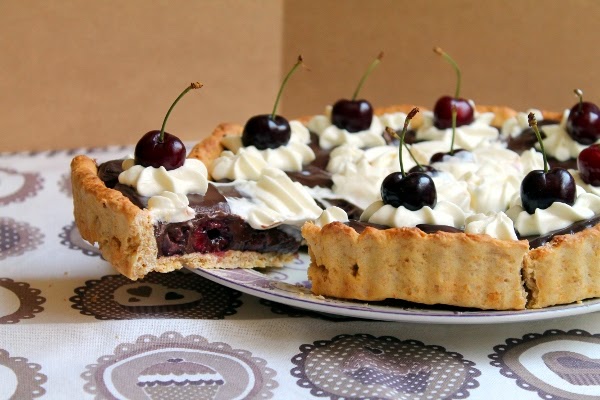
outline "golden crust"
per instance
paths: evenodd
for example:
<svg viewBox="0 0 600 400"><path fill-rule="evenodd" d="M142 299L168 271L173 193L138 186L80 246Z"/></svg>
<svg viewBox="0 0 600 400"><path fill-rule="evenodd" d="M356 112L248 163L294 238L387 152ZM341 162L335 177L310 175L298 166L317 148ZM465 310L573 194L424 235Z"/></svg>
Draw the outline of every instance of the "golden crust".
<svg viewBox="0 0 600 400"><path fill-rule="evenodd" d="M97 175L97 167L95 161L81 154L72 160L71 167L75 221L82 237L89 242L98 244L104 258L109 262L122 274L133 280L144 277L149 271L168 272L187 266L194 268L248 268L272 266L278 267L293 260L294 254L263 253L240 251L231 251L215 254L203 254L197 253L157 258L158 251L152 221L148 211L137 207L125 196L118 191L107 188Z"/></svg>
<svg viewBox="0 0 600 400"><path fill-rule="evenodd" d="M442 304L485 309L508 310L524 309L526 304L526 294L521 278L521 270L524 257L528 250L528 241L501 241L485 235L475 235L443 232L428 234L416 228L394 228L382 230L367 228L360 234L343 223L331 223L321 228L311 223L305 223L302 232L308 244L311 263L308 272L314 294L341 298L374 301L392 298L427 304Z"/></svg>

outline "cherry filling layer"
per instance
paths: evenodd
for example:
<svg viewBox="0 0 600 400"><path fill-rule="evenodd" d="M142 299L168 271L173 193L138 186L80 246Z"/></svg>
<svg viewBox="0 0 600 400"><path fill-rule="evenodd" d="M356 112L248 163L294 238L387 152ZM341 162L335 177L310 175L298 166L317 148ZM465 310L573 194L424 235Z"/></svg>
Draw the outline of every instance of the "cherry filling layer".
<svg viewBox="0 0 600 400"><path fill-rule="evenodd" d="M191 220L178 223L164 223L160 222L155 225L154 233L157 243L159 257L195 253L220 253L230 250L284 253L293 253L298 250L302 242L300 229L292 226L281 226L265 230L255 230L240 217L231 213L226 197L242 197L233 187L218 187L210 183L206 195L193 194L188 196L190 207L195 210L196 216ZM140 208L146 207L148 198L141 196L131 187L118 183L118 175L122 171L121 164L122 160L113 160L100 165L97 176L109 187L119 191Z"/></svg>

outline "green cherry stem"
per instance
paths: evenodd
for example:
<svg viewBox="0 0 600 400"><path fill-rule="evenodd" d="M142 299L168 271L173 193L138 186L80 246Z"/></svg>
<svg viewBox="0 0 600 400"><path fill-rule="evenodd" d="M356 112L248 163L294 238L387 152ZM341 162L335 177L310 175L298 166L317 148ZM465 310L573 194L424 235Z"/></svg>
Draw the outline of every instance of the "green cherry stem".
<svg viewBox="0 0 600 400"><path fill-rule="evenodd" d="M532 111L528 115L528 121L529 125L533 130L534 131L541 149L542 155L543 153L544 169L544 173L548 173L548 163L546 153L543 145L543 141L541 137L541 135L538 128L537 121Z"/></svg>
<svg viewBox="0 0 600 400"><path fill-rule="evenodd" d="M299 55L296 62L292 68L285 77L281 85L274 104L273 110L271 115L271 119L275 119L277 108L284 88L287 82L299 66L304 65L303 63L303 59L301 55Z"/></svg>
<svg viewBox="0 0 600 400"><path fill-rule="evenodd" d="M461 83L461 72L459 67L455 60L451 57L439 47L436 47L433 49L435 53L441 56L452 65L456 73L457 79L457 81L455 93L455 98L458 98L460 93Z"/></svg>
<svg viewBox="0 0 600 400"><path fill-rule="evenodd" d="M452 132L450 150L450 155L453 156L454 154L455 130L456 131L457 111L456 105L452 104L451 108L452 116Z"/></svg>
<svg viewBox="0 0 600 400"><path fill-rule="evenodd" d="M196 82L192 82L176 99L172 104L164 118L159 137L158 141L161 143L165 142L164 141L164 134L166 123L170 115L170 114L174 107L184 95L188 92L193 89L200 89L203 85L202 83Z"/></svg>
<svg viewBox="0 0 600 400"><path fill-rule="evenodd" d="M578 97L579 101L578 112L581 113L583 108L583 91L580 89L574 89L574 92L577 97Z"/></svg>
<svg viewBox="0 0 600 400"><path fill-rule="evenodd" d="M357 97L363 85L367 78L375 68L380 62L384 55L384 53L380 52L376 59L372 62L365 73L362 77L356 89L353 94L352 98L353 102Z"/></svg>
<svg viewBox="0 0 600 400"><path fill-rule="evenodd" d="M404 178L406 175L404 168L403 162L402 149L405 144L404 141L405 137L410 121L419 111L418 107L414 107L408 114L405 120L403 128L401 134L399 138L400 141L399 146L399 161L401 173ZM385 130L389 135L398 137L395 131L390 127L386 127ZM409 149L409 154L414 158L412 154Z"/></svg>

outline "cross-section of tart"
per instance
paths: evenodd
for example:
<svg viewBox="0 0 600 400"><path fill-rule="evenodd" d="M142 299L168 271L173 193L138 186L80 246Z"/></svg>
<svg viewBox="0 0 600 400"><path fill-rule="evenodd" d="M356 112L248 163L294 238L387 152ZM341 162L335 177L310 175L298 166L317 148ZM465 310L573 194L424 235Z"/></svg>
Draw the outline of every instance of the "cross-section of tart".
<svg viewBox="0 0 600 400"><path fill-rule="evenodd" d="M208 181L206 168L200 160L186 157L185 147L179 139L165 132L163 123L162 130L148 132L137 144L134 158L108 161L99 165L87 156L76 156L71 163L75 220L82 237L92 243L98 243L103 256L120 272L132 279L140 278L152 271L166 272L186 266L194 268L239 268L280 266L292 260L302 242L300 226L304 221L318 217L322 211L300 184L292 182L280 169L266 167L256 181L241 180L221 184ZM194 83L187 90L202 86Z"/></svg>

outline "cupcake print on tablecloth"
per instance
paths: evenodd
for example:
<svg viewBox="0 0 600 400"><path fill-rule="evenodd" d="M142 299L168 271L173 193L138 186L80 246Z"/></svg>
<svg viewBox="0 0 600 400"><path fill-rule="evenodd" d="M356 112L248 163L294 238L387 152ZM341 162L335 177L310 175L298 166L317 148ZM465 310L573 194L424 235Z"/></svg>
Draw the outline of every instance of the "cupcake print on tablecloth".
<svg viewBox="0 0 600 400"><path fill-rule="evenodd" d="M47 376L39 371L43 368L38 364L30 363L27 358L16 356L11 357L8 351L0 348L0 398L5 399L31 399L41 397L46 391L43 386L47 380Z"/></svg>
<svg viewBox="0 0 600 400"><path fill-rule="evenodd" d="M34 197L43 186L43 179L38 173L20 172L11 168L0 167L0 206L2 206L17 202L22 202L31 197Z"/></svg>
<svg viewBox="0 0 600 400"><path fill-rule="evenodd" d="M34 227L24 222L20 222L8 217L0 217L0 261L12 256L19 256L27 252L35 249L42 244L44 236L39 228Z"/></svg>
<svg viewBox="0 0 600 400"><path fill-rule="evenodd" d="M272 390L279 386L274 379L276 372L268 367L266 361L253 355L249 351L236 349L223 342L209 343L205 338L196 335L184 336L176 332L166 332L159 337L148 335L139 337L135 343L123 343L116 348L114 354L100 357L96 363L88 365L86 370L81 376L85 381L84 390L98 398L112 399L123 398L143 398L171 400L180 399L227 399L240 398L264 399L273 397Z"/></svg>
<svg viewBox="0 0 600 400"><path fill-rule="evenodd" d="M19 322L24 319L29 319L34 317L36 313L41 313L44 309L41 305L47 300L40 296L41 290L31 288L29 284L24 282L16 282L8 278L0 278L0 306L0 324L14 324Z"/></svg>
<svg viewBox="0 0 600 400"><path fill-rule="evenodd" d="M102 257L99 248L92 245L88 242L82 238L76 226L75 221L70 224L63 227L59 237L61 239L60 243L65 246L72 250L80 251L87 256L96 257Z"/></svg>
<svg viewBox="0 0 600 400"><path fill-rule="evenodd" d="M482 374L474 366L473 362L465 360L461 354L446 351L443 347L427 345L415 340L402 341L393 337L375 337L364 333L354 335L339 335L330 340L319 341L300 346L301 353L292 358L292 363L296 365L291 371L298 385L309 390L311 395L333 399L352 398L401 399L463 399L469 397L469 391L478 387L479 383L475 378Z"/></svg>
<svg viewBox="0 0 600 400"><path fill-rule="evenodd" d="M132 281L121 275L107 275L98 280L87 281L86 285L75 290L76 296L71 297L72 307L79 310L83 314L103 320L175 318L210 319L221 319L227 316L235 314L236 310L242 303L239 299L241 293L212 282L193 273L178 271L174 271L167 274L151 273L141 280Z"/></svg>
<svg viewBox="0 0 600 400"><path fill-rule="evenodd" d="M540 398L550 400L600 400L600 334L593 334L580 330L573 330L566 332L558 330L549 330L541 334L533 333L525 335L522 339L515 338L507 339L505 344L494 346L495 353L489 355L492 365L500 368L500 373L504 376L515 380L517 385L524 390L537 392Z"/></svg>

